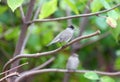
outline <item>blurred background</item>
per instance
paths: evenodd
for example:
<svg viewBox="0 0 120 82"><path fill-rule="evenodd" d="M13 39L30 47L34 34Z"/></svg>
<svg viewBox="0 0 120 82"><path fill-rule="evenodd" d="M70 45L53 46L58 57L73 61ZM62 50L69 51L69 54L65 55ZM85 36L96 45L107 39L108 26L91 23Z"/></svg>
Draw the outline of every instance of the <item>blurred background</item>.
<svg viewBox="0 0 120 82"><path fill-rule="evenodd" d="M30 54L39 52L43 52L53 50L59 47L59 45L58 44L54 44L48 47L46 46L57 34L63 30L68 26L71 24L75 27L75 31L73 39L74 38L75 38L82 35L86 35L91 33L94 32L99 29L102 33L98 36L93 37L88 39L81 40L80 42L74 44L65 50L53 55L35 58L28 58L30 59L22 58L21 63L29 62L29 65L23 66L19 71L23 71L31 69L43 63L53 56L55 56L55 60L44 68L66 68L66 65L68 57L73 53L77 53L79 55L80 63L79 67L77 68L80 70L97 70L111 72L119 71L120 69L120 46L119 42L120 38L119 33L117 30L119 30L119 23L118 25L115 29L111 28L106 22L106 19L100 16L109 16L109 13L103 13L97 16L97 15L86 17L75 18L70 20L55 21L47 22L42 22L34 23L34 25L30 26L28 30L28 33L30 33L24 52L25 53L30 53ZM21 30L22 22L20 11L19 9L15 10L15 12L12 12L10 8L8 6L6 2L6 0L2 0L0 3L0 72L1 72L4 65L9 59L13 57L14 50ZM92 13L106 9L107 9L102 1L103 0L57 0L57 10L50 16L46 18L55 18L86 13ZM44 73L36 76L35 76L33 80L29 81L30 82L59 82L63 81L64 73ZM91 81L87 79L83 76L83 74L76 73L71 75L70 82L97 82L95 81ZM35 14L35 12L38 6L53 0L36 0L36 4L35 5L33 14ZM110 8L114 6L120 2L120 0L104 0L110 7ZM116 22L120 22L119 17L120 12L120 8L117 8L113 11L118 14L113 15L118 18ZM25 0L23 4L23 8L24 12L26 12L28 5L29 0ZM116 82L120 82L120 78L116 76L117 77L112 77L115 81ZM118 35L114 35L117 31Z"/></svg>

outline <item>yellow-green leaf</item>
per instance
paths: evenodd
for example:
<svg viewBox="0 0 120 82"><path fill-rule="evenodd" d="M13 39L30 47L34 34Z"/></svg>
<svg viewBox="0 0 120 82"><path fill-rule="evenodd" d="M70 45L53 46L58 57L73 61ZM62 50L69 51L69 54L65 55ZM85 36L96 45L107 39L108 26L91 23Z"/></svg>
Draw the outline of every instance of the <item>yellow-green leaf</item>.
<svg viewBox="0 0 120 82"><path fill-rule="evenodd" d="M20 6L21 6L24 0L7 0L7 3L9 7L10 7L13 12Z"/></svg>
<svg viewBox="0 0 120 82"><path fill-rule="evenodd" d="M84 77L89 79L92 80L98 80L99 78L99 77L95 72L89 71L91 72L86 72L84 75Z"/></svg>
<svg viewBox="0 0 120 82"><path fill-rule="evenodd" d="M117 23L118 24L116 28L112 29L111 28L111 32L116 41L119 42L120 38L120 25L119 21L120 23L120 18L118 18Z"/></svg>
<svg viewBox="0 0 120 82"><path fill-rule="evenodd" d="M115 82L115 80L108 76L104 76L100 78L100 82Z"/></svg>
<svg viewBox="0 0 120 82"><path fill-rule="evenodd" d="M92 12L96 12L100 10L103 6L100 2L99 0L93 0L91 4L90 5Z"/></svg>
<svg viewBox="0 0 120 82"><path fill-rule="evenodd" d="M79 12L75 4L73 3L69 0L65 0L65 1L74 13L79 14Z"/></svg>
<svg viewBox="0 0 120 82"><path fill-rule="evenodd" d="M44 3L42 7L41 12L39 15L39 18L42 19L47 17L54 13L57 9L57 0L51 0L48 2Z"/></svg>

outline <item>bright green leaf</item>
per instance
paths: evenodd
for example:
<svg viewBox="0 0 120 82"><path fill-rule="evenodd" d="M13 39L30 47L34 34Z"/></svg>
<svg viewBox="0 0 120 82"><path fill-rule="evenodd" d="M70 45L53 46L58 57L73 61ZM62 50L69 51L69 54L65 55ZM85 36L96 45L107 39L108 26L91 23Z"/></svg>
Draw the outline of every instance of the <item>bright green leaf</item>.
<svg viewBox="0 0 120 82"><path fill-rule="evenodd" d="M79 12L75 4L70 1L71 0L65 0L65 1L72 10L74 12L77 14L79 14Z"/></svg>
<svg viewBox="0 0 120 82"><path fill-rule="evenodd" d="M7 0L7 1L8 6L12 9L13 13L19 6L21 6L24 0Z"/></svg>
<svg viewBox="0 0 120 82"><path fill-rule="evenodd" d="M114 10L107 12L107 14L110 18L111 17L115 19L118 19L119 16L118 13ZM100 0L100 1L105 8L106 9L110 9L111 7L107 1L105 0Z"/></svg>
<svg viewBox="0 0 120 82"><path fill-rule="evenodd" d="M108 76L104 76L100 78L100 82L115 82L115 80Z"/></svg>
<svg viewBox="0 0 120 82"><path fill-rule="evenodd" d="M51 0L51 1L44 3L42 7L41 12L39 16L40 19L42 19L47 17L54 13L57 9L57 0Z"/></svg>
<svg viewBox="0 0 120 82"><path fill-rule="evenodd" d="M89 79L92 80L98 80L99 78L99 77L96 73L91 71L92 72L86 72L84 75L84 77Z"/></svg>
<svg viewBox="0 0 120 82"><path fill-rule="evenodd" d="M99 0L93 0L90 6L91 6L91 8L92 12L96 12L100 10L103 6L100 2Z"/></svg>
<svg viewBox="0 0 120 82"><path fill-rule="evenodd" d="M120 70L120 57L117 57L115 61L114 67L116 70Z"/></svg>
<svg viewBox="0 0 120 82"><path fill-rule="evenodd" d="M2 14L8 9L7 6L1 6L0 4L0 14Z"/></svg>

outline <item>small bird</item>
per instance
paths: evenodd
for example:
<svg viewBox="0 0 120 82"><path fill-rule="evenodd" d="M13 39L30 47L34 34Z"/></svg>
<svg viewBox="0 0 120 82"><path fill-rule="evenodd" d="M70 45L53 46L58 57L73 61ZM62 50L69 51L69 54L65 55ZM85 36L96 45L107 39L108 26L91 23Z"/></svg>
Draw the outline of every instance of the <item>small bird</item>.
<svg viewBox="0 0 120 82"><path fill-rule="evenodd" d="M63 31L58 34L47 46L48 46L55 43L60 42L66 42L66 43L72 38L74 31L74 27L71 25L68 27Z"/></svg>
<svg viewBox="0 0 120 82"><path fill-rule="evenodd" d="M68 59L67 66L65 67L69 70L76 70L80 62L77 54L75 53L71 55Z"/></svg>

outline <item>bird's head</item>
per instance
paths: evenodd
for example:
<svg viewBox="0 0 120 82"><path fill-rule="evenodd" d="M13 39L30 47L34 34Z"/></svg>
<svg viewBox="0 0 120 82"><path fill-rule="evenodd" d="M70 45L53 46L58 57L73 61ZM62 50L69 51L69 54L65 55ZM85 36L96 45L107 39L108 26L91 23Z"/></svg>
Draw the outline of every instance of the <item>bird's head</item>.
<svg viewBox="0 0 120 82"><path fill-rule="evenodd" d="M74 29L74 26L70 25L68 28Z"/></svg>

